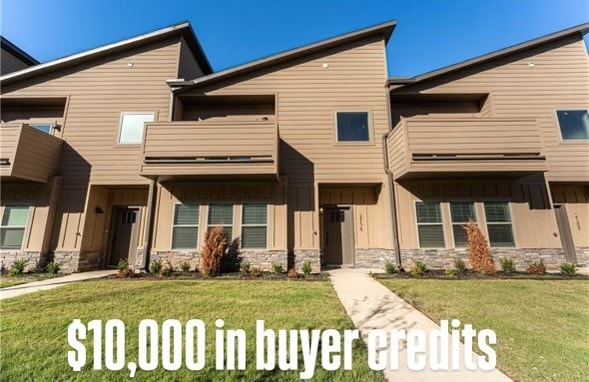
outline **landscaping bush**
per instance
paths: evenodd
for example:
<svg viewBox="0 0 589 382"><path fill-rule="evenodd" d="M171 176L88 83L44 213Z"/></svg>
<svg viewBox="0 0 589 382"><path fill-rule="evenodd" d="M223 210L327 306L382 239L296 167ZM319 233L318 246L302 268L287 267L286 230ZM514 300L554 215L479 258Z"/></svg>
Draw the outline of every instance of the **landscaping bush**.
<svg viewBox="0 0 589 382"><path fill-rule="evenodd" d="M462 274L466 273L466 265L464 261L460 258L456 258L454 261L454 265L456 273L458 274Z"/></svg>
<svg viewBox="0 0 589 382"><path fill-rule="evenodd" d="M129 263L124 259L120 259L117 265L117 269L118 271L122 271L128 269L129 269Z"/></svg>
<svg viewBox="0 0 589 382"><path fill-rule="evenodd" d="M540 262L534 262L530 264L527 270L528 273L539 275L544 275L546 272L546 266L542 260L538 261Z"/></svg>
<svg viewBox="0 0 589 382"><path fill-rule="evenodd" d="M26 267L29 262L29 259L19 259L21 260L17 260L12 264L8 273L9 276L22 276Z"/></svg>
<svg viewBox="0 0 589 382"><path fill-rule="evenodd" d="M208 232L203 246L200 266L200 270L203 275L215 277L219 274L221 269L222 259L225 253L228 243L226 235L222 226L218 226Z"/></svg>
<svg viewBox="0 0 589 382"><path fill-rule="evenodd" d="M152 274L160 274L161 271L163 266L162 262L159 260L154 260L150 265L150 270Z"/></svg>
<svg viewBox="0 0 589 382"><path fill-rule="evenodd" d="M312 271L312 267L311 262L307 261L306 260L303 264L302 269L303 274L306 276L310 275Z"/></svg>
<svg viewBox="0 0 589 382"><path fill-rule="evenodd" d="M256 267L253 267L250 274L252 276L250 277L259 278L263 276L263 274L262 270Z"/></svg>
<svg viewBox="0 0 589 382"><path fill-rule="evenodd" d="M49 274L56 274L58 273L60 269L60 265L59 264L54 262L51 262L47 264L46 268L46 272Z"/></svg>
<svg viewBox="0 0 589 382"><path fill-rule="evenodd" d="M457 275L458 271L455 269L451 269L445 269L445 271L444 273L447 278L455 278Z"/></svg>
<svg viewBox="0 0 589 382"><path fill-rule="evenodd" d="M471 219L468 224L464 228L467 234L468 240L469 259L472 269L477 272L485 274L496 274L496 269L493 260L490 248L487 241L479 227Z"/></svg>
<svg viewBox="0 0 589 382"><path fill-rule="evenodd" d="M577 265L574 263L567 263L565 262L560 265L561 272L568 275L574 275L577 271Z"/></svg>
<svg viewBox="0 0 589 382"><path fill-rule="evenodd" d="M277 274L282 274L284 270L282 265L280 264L274 264L273 267L274 272Z"/></svg>
<svg viewBox="0 0 589 382"><path fill-rule="evenodd" d="M250 274L251 270L251 263L247 261L241 264L240 269L242 273L247 275Z"/></svg>
<svg viewBox="0 0 589 382"><path fill-rule="evenodd" d="M173 271L173 267L169 262L164 265L161 268L158 274L159 274L160 277L168 277L172 275Z"/></svg>
<svg viewBox="0 0 589 382"><path fill-rule="evenodd" d="M417 277L421 277L425 275L426 272L427 274L428 269L426 264L422 262L418 261L413 266L410 272L412 276Z"/></svg>
<svg viewBox="0 0 589 382"><path fill-rule="evenodd" d="M133 270L129 268L129 266L128 262L124 259L120 259L119 263L117 265L118 274L117 275L118 278L128 278L133 277L134 274Z"/></svg>
<svg viewBox="0 0 589 382"><path fill-rule="evenodd" d="M288 271L288 278L292 279L296 279L300 276L294 267Z"/></svg>
<svg viewBox="0 0 589 382"><path fill-rule="evenodd" d="M181 271L184 273L189 273L190 271L190 264L186 261L181 264Z"/></svg>
<svg viewBox="0 0 589 382"><path fill-rule="evenodd" d="M515 263L512 259L508 258L501 258L500 261L501 267L504 273L509 274L514 273L515 271Z"/></svg>
<svg viewBox="0 0 589 382"><path fill-rule="evenodd" d="M386 274L395 274L399 271L398 270L395 263L391 262L386 262L384 266Z"/></svg>

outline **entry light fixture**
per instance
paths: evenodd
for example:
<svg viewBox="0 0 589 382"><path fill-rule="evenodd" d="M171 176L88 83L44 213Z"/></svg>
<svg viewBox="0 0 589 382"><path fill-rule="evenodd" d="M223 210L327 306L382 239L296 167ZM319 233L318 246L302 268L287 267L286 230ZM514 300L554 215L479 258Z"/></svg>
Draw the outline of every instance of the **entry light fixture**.
<svg viewBox="0 0 589 382"><path fill-rule="evenodd" d="M104 210L99 206L98 205L95 209L95 213L98 214L103 214L104 212Z"/></svg>

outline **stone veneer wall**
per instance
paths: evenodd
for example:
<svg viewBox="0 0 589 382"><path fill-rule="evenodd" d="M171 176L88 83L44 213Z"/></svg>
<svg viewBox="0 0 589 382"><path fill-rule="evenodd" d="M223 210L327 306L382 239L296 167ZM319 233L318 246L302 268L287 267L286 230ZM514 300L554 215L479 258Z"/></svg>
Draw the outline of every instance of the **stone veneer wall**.
<svg viewBox="0 0 589 382"><path fill-rule="evenodd" d="M42 256L40 252L29 252L18 250L11 251L7 250L2 250L0 253L0 270L4 271L8 271L14 262L20 260L28 260L28 263L25 269L25 272L31 272L36 271L44 266L46 262L46 256Z"/></svg>
<svg viewBox="0 0 589 382"><path fill-rule="evenodd" d="M498 268L500 267L500 258L510 258L515 261L517 270L525 271L531 262L543 261L549 270L556 271L560 269L560 264L566 261L563 249L557 248L542 248L538 249L518 248L494 248L492 251L495 262ZM420 261L425 263L431 268L453 268L456 257L464 260L469 267L468 250L440 249L401 249L402 266L406 269L411 268L415 262ZM394 250L385 249L360 248L356 250L356 266L366 268L376 268L383 269L386 262L395 262ZM576 248L577 258L579 266L589 266L589 248Z"/></svg>
<svg viewBox="0 0 589 382"><path fill-rule="evenodd" d="M287 251L281 250L241 250L235 254L230 253L224 258L223 267L225 271L238 271L240 266L244 262L248 262L254 267L264 271L273 271L273 264L280 264L286 270L293 266L300 271L304 263L308 261L311 263L314 273L320 272L320 252L317 250L294 250L290 255ZM200 264L200 251L161 251L151 253L151 262L158 260L163 263L170 262L175 269L179 269L184 262L190 264L191 270L197 269Z"/></svg>
<svg viewBox="0 0 589 382"><path fill-rule="evenodd" d="M85 252L71 251L65 252L55 252L53 255L53 262L60 264L60 273L70 273L87 271L99 269L101 267L102 255L100 251Z"/></svg>

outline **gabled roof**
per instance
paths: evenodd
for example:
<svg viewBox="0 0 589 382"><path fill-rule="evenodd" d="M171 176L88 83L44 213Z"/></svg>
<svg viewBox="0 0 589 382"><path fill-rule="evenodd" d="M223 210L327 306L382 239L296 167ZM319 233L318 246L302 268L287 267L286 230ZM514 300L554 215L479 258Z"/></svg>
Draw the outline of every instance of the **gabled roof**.
<svg viewBox="0 0 589 382"><path fill-rule="evenodd" d="M589 23L585 23L580 25L551 34L503 49L449 66L445 67L410 78L401 77L391 78L387 81L387 86L396 85L395 90L401 89L405 86L411 86L417 83L432 79L433 78L452 73L484 63L504 57L558 40L576 34L585 35L589 30Z"/></svg>
<svg viewBox="0 0 589 382"><path fill-rule="evenodd" d="M145 34L72 55L5 75L0 78L0 84L4 86L15 82L76 65L98 58L107 56L136 47L163 40L175 36L182 36L185 40L193 53L196 60L205 74L212 74L212 68L189 22L183 22L178 24Z"/></svg>
<svg viewBox="0 0 589 382"><path fill-rule="evenodd" d="M254 61L212 74L197 78L189 81L181 80L172 80L168 81L168 85L174 88L174 92L182 92L194 87L219 81L224 80L240 75L276 65L288 61L321 51L377 35L383 35L386 44L390 38L397 23L394 20L339 36L301 47L273 55Z"/></svg>
<svg viewBox="0 0 589 382"><path fill-rule="evenodd" d="M39 62L31 56L14 44L4 37L0 35L0 44L1 48L7 51L13 55L21 61L29 66L37 65Z"/></svg>

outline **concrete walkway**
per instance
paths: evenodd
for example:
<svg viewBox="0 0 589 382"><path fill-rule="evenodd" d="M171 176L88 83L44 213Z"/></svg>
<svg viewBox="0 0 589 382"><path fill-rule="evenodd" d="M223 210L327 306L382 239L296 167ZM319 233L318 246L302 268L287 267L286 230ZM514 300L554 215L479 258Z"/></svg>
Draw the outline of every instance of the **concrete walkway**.
<svg viewBox="0 0 589 382"><path fill-rule="evenodd" d="M28 283L0 289L0 300L2 300L27 294L39 291L48 290L62 286L87 280L102 278L111 275L116 274L117 270L98 270L100 271L95 271L76 273L60 277L32 282Z"/></svg>
<svg viewBox="0 0 589 382"><path fill-rule="evenodd" d="M439 325L433 321L378 282L368 274L369 270L353 269L338 269L329 271L334 288L347 313L360 331L365 342L367 341L369 331L373 329L382 329L386 331L405 329L420 329L425 331L427 338L430 330L439 329ZM399 358L399 370L391 370L385 369L384 373L387 381L478 381L510 381L510 379L498 370L487 372L478 370L474 371L466 370L461 360L461 371L433 371L429 369L429 357L427 367L421 371L413 371L408 369L406 362L407 358L406 344L404 340L400 347ZM461 342L461 354L464 354L464 348ZM487 329L474 327L475 330ZM453 316L446 319L453 320ZM453 301L448 301L449 305Z"/></svg>

